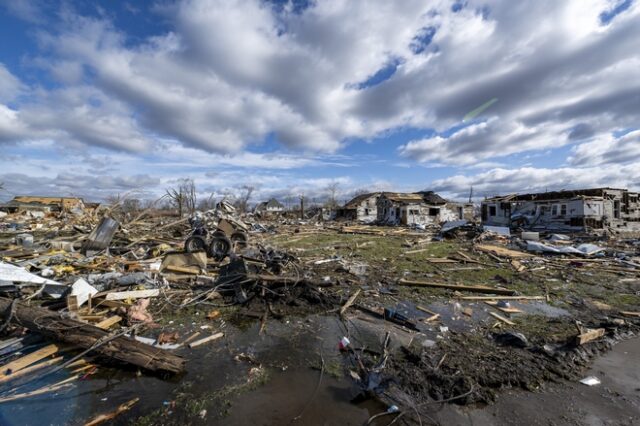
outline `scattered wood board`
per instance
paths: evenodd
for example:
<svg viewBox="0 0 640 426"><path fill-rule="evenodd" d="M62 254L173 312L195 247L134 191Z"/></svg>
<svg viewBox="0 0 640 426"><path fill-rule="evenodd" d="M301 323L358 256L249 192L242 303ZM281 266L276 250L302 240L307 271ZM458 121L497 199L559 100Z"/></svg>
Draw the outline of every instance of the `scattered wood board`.
<svg viewBox="0 0 640 426"><path fill-rule="evenodd" d="M224 333L220 332L209 336L195 341L189 344L189 348L194 348L201 345L220 338L224 336Z"/></svg>
<svg viewBox="0 0 640 426"><path fill-rule="evenodd" d="M122 413L131 409L139 400L138 396L120 405L113 411L109 413L99 415L86 423L85 422L85 426L96 426L105 422L113 419Z"/></svg>
<svg viewBox="0 0 640 426"><path fill-rule="evenodd" d="M582 345L597 339L604 336L605 332L605 328L598 328L600 329L595 329L587 331L582 333L577 336L575 341L577 345Z"/></svg>
<svg viewBox="0 0 640 426"><path fill-rule="evenodd" d="M516 324L512 321L494 312L489 312L490 315L499 320L511 326L515 326Z"/></svg>
<svg viewBox="0 0 640 426"><path fill-rule="evenodd" d="M622 311L619 313L624 316L631 317L640 318L640 312Z"/></svg>
<svg viewBox="0 0 640 426"><path fill-rule="evenodd" d="M546 296L460 296L459 299L464 300L546 300Z"/></svg>
<svg viewBox="0 0 640 426"><path fill-rule="evenodd" d="M490 253L499 256L510 258L523 258L532 257L532 254L514 250L508 249L504 247L500 246L484 244L478 244L473 247L479 250L486 253Z"/></svg>
<svg viewBox="0 0 640 426"><path fill-rule="evenodd" d="M116 324L122 320L122 317L118 316L119 315L114 315L99 322L94 325L97 327L105 330Z"/></svg>
<svg viewBox="0 0 640 426"><path fill-rule="evenodd" d="M59 345L51 344L22 357L2 366L1 369L2 375L6 376L12 374L14 374L22 369L31 365L58 352L60 349Z"/></svg>
<svg viewBox="0 0 640 426"><path fill-rule="evenodd" d="M499 302L495 301L485 301L485 303L505 313L510 314L519 313L523 313L523 311L517 308L511 307L501 307L497 306Z"/></svg>
<svg viewBox="0 0 640 426"><path fill-rule="evenodd" d="M131 291L115 292L107 293L105 299L108 301L114 301L132 299L155 297L159 296L161 290L157 289L150 289L148 290L135 290Z"/></svg>
<svg viewBox="0 0 640 426"><path fill-rule="evenodd" d="M404 279L400 279L398 282L399 285L412 286L422 286L427 287L442 288L461 291L479 292L483 293L505 295L513 295L516 291L505 289L498 289L490 287L482 286L475 286L459 285L439 283L434 283L422 281L410 280Z"/></svg>

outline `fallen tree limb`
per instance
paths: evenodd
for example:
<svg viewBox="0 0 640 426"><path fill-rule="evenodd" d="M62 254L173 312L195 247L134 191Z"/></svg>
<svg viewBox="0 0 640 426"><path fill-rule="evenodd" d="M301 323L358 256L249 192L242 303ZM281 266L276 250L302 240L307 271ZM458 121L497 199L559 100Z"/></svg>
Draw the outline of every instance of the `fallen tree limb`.
<svg viewBox="0 0 640 426"><path fill-rule="evenodd" d="M10 319L11 323L22 326L56 341L65 342L83 349L89 349L98 344L92 351L93 353L137 366L150 371L158 372L181 373L184 369L184 359L167 351L147 345L125 336L119 336L109 340L109 332L89 324L67 318L62 318L56 313L42 308L30 307L18 302L15 313ZM6 312L12 301L6 298L0 298L0 312ZM105 341L103 345L99 343Z"/></svg>
<svg viewBox="0 0 640 426"><path fill-rule="evenodd" d="M493 294L506 295L514 295L516 291L505 289L499 289L483 286L472 286L448 284L438 283L434 283L422 281L409 280L405 279L400 279L398 282L399 285L410 286L418 286L427 287L442 288L461 291L465 291L485 293Z"/></svg>

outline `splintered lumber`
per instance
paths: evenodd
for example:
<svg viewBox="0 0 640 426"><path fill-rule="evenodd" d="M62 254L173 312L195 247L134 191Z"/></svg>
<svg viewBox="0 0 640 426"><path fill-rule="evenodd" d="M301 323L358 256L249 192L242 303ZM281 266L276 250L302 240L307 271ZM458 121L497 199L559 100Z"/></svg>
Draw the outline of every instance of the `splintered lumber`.
<svg viewBox="0 0 640 426"><path fill-rule="evenodd" d="M511 307L502 307L498 306L499 302L495 301L487 300L489 301L485 301L486 304L495 308L505 313L510 314L519 313L523 313L523 311L517 308Z"/></svg>
<svg viewBox="0 0 640 426"><path fill-rule="evenodd" d="M460 296L459 299L464 300L546 300L546 296Z"/></svg>
<svg viewBox="0 0 640 426"><path fill-rule="evenodd" d="M92 325L68 318L63 318L57 313L42 308L27 306L21 302L15 302L15 314L10 318L11 322L43 335L56 341L63 342L85 349L92 348L94 354L128 363L150 371L159 372L178 373L184 370L185 360L171 352L142 343L123 335L115 337L111 336L107 331ZM0 298L0 312L7 312L13 300L6 298Z"/></svg>
<svg viewBox="0 0 640 426"><path fill-rule="evenodd" d="M360 293L361 289L358 289L347 301L341 308L339 312L340 316L344 315L344 314L349 307L353 304Z"/></svg>
<svg viewBox="0 0 640 426"><path fill-rule="evenodd" d="M65 357L60 356L46 361L41 362L22 369L12 374L0 376L0 384L2 384L20 377L22 377L36 371L40 370L40 369L54 365L62 361Z"/></svg>
<svg viewBox="0 0 640 426"><path fill-rule="evenodd" d="M109 413L99 415L86 423L85 422L85 426L96 426L105 422L113 419L122 413L131 409L139 400L138 396L120 405L113 411Z"/></svg>
<svg viewBox="0 0 640 426"><path fill-rule="evenodd" d="M514 322L494 312L489 312L490 315L499 320L509 325L514 326L515 324Z"/></svg>
<svg viewBox="0 0 640 426"><path fill-rule="evenodd" d="M437 314L437 313L430 310L421 306L417 305L416 308L417 309L421 311L429 314L432 315L432 316Z"/></svg>
<svg viewBox="0 0 640 426"><path fill-rule="evenodd" d="M595 329L587 331L576 336L576 345L582 345L597 339L605 335L605 328L598 328L600 329Z"/></svg>
<svg viewBox="0 0 640 426"><path fill-rule="evenodd" d="M107 293L105 299L109 301L122 300L143 298L156 297L160 294L160 289L150 289L148 290L138 290L118 292L113 292Z"/></svg>
<svg viewBox="0 0 640 426"><path fill-rule="evenodd" d="M220 332L210 336L197 340L189 344L189 348L194 348L201 345L220 338L224 336L224 333Z"/></svg>
<svg viewBox="0 0 640 426"><path fill-rule="evenodd" d="M118 316L119 315L114 315L99 322L94 325L97 327L106 330L112 326L116 324L122 320L122 317Z"/></svg>
<svg viewBox="0 0 640 426"><path fill-rule="evenodd" d="M63 389L72 385L71 382L78 379L80 375L75 375L52 385L46 386L39 389L33 391L20 394L16 394L5 397L0 398L0 403L5 402L12 401L29 397L40 395L51 392L57 391Z"/></svg>
<svg viewBox="0 0 640 426"><path fill-rule="evenodd" d="M484 244L476 244L475 248L483 252L500 256L511 258L519 258L532 257L532 254L513 250L500 246Z"/></svg>
<svg viewBox="0 0 640 426"><path fill-rule="evenodd" d="M466 291L475 292L504 295L511 295L515 294L515 291L506 289L499 289L483 286L475 286L459 285L438 283L434 283L422 281L409 280L405 279L400 279L398 282L399 285L412 286L420 286L429 287L442 288L461 291Z"/></svg>
<svg viewBox="0 0 640 426"><path fill-rule="evenodd" d="M5 376L12 374L19 371L24 368L58 352L61 348L55 344L51 344L13 361L1 367L1 373Z"/></svg>
<svg viewBox="0 0 640 426"><path fill-rule="evenodd" d="M178 266L170 265L163 268L167 271L181 273L196 275L200 274L200 268L196 267L194 267Z"/></svg>
<svg viewBox="0 0 640 426"><path fill-rule="evenodd" d="M631 317L633 317L640 318L640 312L622 311L619 313L624 316Z"/></svg>

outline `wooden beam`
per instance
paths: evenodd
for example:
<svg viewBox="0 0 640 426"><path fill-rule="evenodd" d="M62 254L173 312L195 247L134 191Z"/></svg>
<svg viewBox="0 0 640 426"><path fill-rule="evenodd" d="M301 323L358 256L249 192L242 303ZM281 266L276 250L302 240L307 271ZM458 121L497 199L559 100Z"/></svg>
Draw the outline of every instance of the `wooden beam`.
<svg viewBox="0 0 640 426"><path fill-rule="evenodd" d="M361 289L358 289L347 301L342 307L341 307L339 312L340 316L343 316L347 309L353 304L360 293Z"/></svg>
<svg viewBox="0 0 640 426"><path fill-rule="evenodd" d="M156 297L160 294L160 289L151 289L147 290L135 290L131 291L115 292L107 293L104 300L111 301L143 298Z"/></svg>
<svg viewBox="0 0 640 426"><path fill-rule="evenodd" d="M499 289L483 286L475 286L459 285L439 283L435 283L420 281L403 279L398 280L398 285L411 286L418 286L440 288L462 291L476 292L503 295L511 295L515 294L515 291L506 289Z"/></svg>
<svg viewBox="0 0 640 426"><path fill-rule="evenodd" d="M489 312L490 315L499 320L509 325L513 326L517 325L514 322L494 312Z"/></svg>
<svg viewBox="0 0 640 426"><path fill-rule="evenodd" d="M201 345L220 338L224 336L224 333L220 332L209 336L195 341L189 344L189 348L194 348Z"/></svg>
<svg viewBox="0 0 640 426"><path fill-rule="evenodd" d="M54 354L58 352L60 348L58 345L51 344L13 361L1 367L1 373L5 376L15 373L26 367Z"/></svg>
<svg viewBox="0 0 640 426"><path fill-rule="evenodd" d="M114 315L99 322L95 324L95 326L104 330L108 329L122 320L122 317L118 316L119 315Z"/></svg>

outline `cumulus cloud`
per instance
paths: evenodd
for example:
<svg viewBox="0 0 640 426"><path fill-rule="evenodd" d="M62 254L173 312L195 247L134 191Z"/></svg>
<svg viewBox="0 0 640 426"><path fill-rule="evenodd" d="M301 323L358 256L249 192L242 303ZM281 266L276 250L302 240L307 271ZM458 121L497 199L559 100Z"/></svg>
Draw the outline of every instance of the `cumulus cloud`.
<svg viewBox="0 0 640 426"><path fill-rule="evenodd" d="M159 4L154 9L165 24L146 38L132 37L106 14L84 17L67 4L35 32L40 51L28 54L25 61L48 75L55 84L41 85L21 80L0 63L0 142L52 141L68 149L106 149L136 156L142 161L153 158L149 167L207 166L254 167L283 171L274 184L293 190L286 180L316 185L284 174L288 169L334 162L323 155L339 152L350 140L363 139L385 144L394 129L435 129L435 136L402 142L396 153L430 166L490 167L503 162L503 156L525 152L541 152L569 144L573 145L567 166L556 173L559 185L583 181L582 174L590 175L594 184L606 182L633 184L636 178L595 170L595 164L620 164L635 177L630 167L639 145L636 131L616 139L611 133L636 126L640 110L640 83L636 77L640 64L640 3L632 2L622 9L613 0L587 0L510 2L506 0L469 0L455 5L446 0L386 2L328 0L308 3L304 7L278 6L263 0L186 0ZM514 188L509 178L528 187L544 187L554 176L550 169L498 168L471 176L458 175L436 183L453 191L486 180L487 190ZM30 3L11 12L39 26L41 12ZM466 115L496 98L473 122L461 123ZM259 154L251 151L275 140L277 153ZM126 165L136 164L128 157L121 158ZM290 150L304 152L300 160ZM520 175L529 176L530 181L516 179Z"/></svg>
<svg viewBox="0 0 640 426"><path fill-rule="evenodd" d="M568 159L569 164L578 166L591 165L600 165L622 164L636 162L640 156L640 130L634 130L618 138L612 135L596 138L595 140L575 146L572 151L572 155Z"/></svg>

